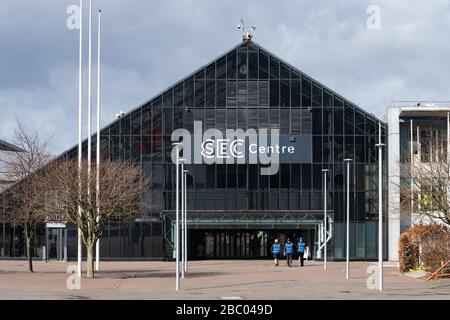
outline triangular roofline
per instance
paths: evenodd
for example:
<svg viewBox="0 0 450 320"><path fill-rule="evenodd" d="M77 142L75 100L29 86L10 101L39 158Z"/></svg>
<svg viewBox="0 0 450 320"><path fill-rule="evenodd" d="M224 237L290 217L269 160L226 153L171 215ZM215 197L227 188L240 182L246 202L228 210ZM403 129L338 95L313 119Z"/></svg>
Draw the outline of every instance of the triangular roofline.
<svg viewBox="0 0 450 320"><path fill-rule="evenodd" d="M312 83L316 83L334 95L340 98L345 103L347 103L367 116L376 122L380 122L385 126L385 122L365 110L327 86L316 80L312 77L297 68L290 63L279 57L252 40L243 40L235 46L199 67L192 72L182 78L159 92L130 110L131 111L126 112L122 118L128 116L138 109L143 107L153 100L162 95L169 89L175 87L208 66L212 63L227 55L240 47L245 43L250 44L265 52L270 56L275 58L284 64L291 68L301 75L309 79ZM55 157L55 159L59 158L78 145L78 142ZM122 119L117 119L100 128L100 133L101 132ZM82 145L89 139L87 137L82 140ZM96 135L97 131L95 131L92 136Z"/></svg>

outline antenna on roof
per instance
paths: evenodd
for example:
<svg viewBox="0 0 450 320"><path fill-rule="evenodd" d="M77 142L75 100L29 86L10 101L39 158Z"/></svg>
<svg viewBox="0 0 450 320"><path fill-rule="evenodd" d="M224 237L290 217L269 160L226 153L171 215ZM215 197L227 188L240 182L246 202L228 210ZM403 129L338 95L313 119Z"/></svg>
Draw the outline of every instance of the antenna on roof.
<svg viewBox="0 0 450 320"><path fill-rule="evenodd" d="M257 27L253 26L250 28L245 28L245 24L243 20L244 19L240 19L240 21L241 23L237 25L237 28L242 30L243 34L242 37L244 42L245 41L249 41L251 40L253 36L250 32L255 30L256 28Z"/></svg>

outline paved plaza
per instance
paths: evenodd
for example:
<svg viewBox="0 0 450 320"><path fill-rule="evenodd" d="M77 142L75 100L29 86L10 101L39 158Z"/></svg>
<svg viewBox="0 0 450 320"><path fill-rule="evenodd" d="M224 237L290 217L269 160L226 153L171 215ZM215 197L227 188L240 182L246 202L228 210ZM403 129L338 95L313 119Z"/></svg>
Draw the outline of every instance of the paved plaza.
<svg viewBox="0 0 450 320"><path fill-rule="evenodd" d="M132 262L102 262L100 272L96 273L96 279L82 279L80 290L68 290L66 284L69 274L65 273L68 267L76 262L34 262L35 273L26 273L26 261L0 261L0 299L376 299L450 299L450 279L446 279L427 281L408 277L399 273L396 265L385 264L385 287L383 292L369 289L367 285L370 267L377 264L368 262L351 262L351 279L345 280L345 262L329 262L327 271L323 270L323 263L308 261L303 269L296 264L290 269L282 260L279 267L274 267L271 260L211 260L190 262L188 272L181 282L181 291L175 292L175 262L142 261Z"/></svg>

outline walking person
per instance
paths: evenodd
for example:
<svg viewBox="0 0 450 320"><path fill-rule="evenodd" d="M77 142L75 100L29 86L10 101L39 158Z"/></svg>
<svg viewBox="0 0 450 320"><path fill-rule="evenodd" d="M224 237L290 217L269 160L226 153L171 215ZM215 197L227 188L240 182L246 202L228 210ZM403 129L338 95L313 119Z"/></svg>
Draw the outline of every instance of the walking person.
<svg viewBox="0 0 450 320"><path fill-rule="evenodd" d="M273 255L275 266L279 266L278 260L281 252L281 244L278 243L278 239L275 239L274 243L271 248L272 253Z"/></svg>
<svg viewBox="0 0 450 320"><path fill-rule="evenodd" d="M288 237L287 242L285 245L285 253L287 261L287 263L288 267L292 267L292 259L294 252L294 245L290 240Z"/></svg>
<svg viewBox="0 0 450 320"><path fill-rule="evenodd" d="M306 245L301 236L297 245L297 250L299 257L300 262L300 266L303 267L304 265L304 257L305 249Z"/></svg>

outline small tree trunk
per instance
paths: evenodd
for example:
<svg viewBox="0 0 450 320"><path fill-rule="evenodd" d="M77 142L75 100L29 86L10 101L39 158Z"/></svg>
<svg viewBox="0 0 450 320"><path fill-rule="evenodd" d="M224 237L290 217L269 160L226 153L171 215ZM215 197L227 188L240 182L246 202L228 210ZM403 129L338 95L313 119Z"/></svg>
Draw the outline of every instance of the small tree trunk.
<svg viewBox="0 0 450 320"><path fill-rule="evenodd" d="M32 259L31 246L31 237L27 236L26 237L26 243L27 251L28 267L28 271L30 272L34 272L33 269Z"/></svg>
<svg viewBox="0 0 450 320"><path fill-rule="evenodd" d="M94 252L93 248L94 248L93 244L88 244L87 246L86 244L87 254L87 278L94 278Z"/></svg>
<svg viewBox="0 0 450 320"><path fill-rule="evenodd" d="M29 272L33 272L32 258L31 253L31 245L32 235L31 237L29 227L27 223L26 223L24 227L24 233L26 240L27 262L28 260L28 270Z"/></svg>

